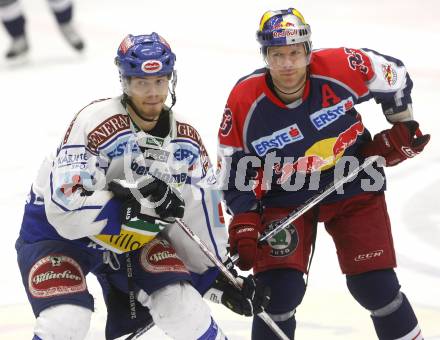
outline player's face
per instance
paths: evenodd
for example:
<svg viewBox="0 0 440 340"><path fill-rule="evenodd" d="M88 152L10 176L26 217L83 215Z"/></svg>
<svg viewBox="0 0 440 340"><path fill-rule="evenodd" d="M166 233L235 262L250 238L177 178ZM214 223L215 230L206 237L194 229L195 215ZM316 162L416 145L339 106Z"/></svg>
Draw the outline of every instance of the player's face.
<svg viewBox="0 0 440 340"><path fill-rule="evenodd" d="M162 109L168 94L168 85L169 81L167 76L148 76L144 77L132 77L128 85L128 94L139 112L145 117L147 118L155 117L159 115Z"/></svg>
<svg viewBox="0 0 440 340"><path fill-rule="evenodd" d="M268 48L266 59L267 64L274 82L275 81L287 89L289 88L293 88L303 81L306 73L308 61L308 57L305 50L304 44L297 44L282 46L275 46Z"/></svg>

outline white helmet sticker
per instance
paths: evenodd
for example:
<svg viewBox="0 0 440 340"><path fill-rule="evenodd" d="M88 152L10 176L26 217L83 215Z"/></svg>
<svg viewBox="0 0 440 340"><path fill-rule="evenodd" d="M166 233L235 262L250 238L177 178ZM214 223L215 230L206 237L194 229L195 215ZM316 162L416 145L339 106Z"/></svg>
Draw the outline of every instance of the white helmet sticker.
<svg viewBox="0 0 440 340"><path fill-rule="evenodd" d="M148 60L143 63L141 68L143 72L147 73L148 74L159 72L162 68L162 62L158 60Z"/></svg>

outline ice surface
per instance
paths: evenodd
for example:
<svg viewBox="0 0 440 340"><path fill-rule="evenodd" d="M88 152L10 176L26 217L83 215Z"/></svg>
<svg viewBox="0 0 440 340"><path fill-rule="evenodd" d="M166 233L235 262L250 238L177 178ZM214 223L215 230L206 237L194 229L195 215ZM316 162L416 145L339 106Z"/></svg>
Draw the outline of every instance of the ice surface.
<svg viewBox="0 0 440 340"><path fill-rule="evenodd" d="M403 59L415 84L413 95L415 117L420 121L423 130L432 134L432 141L422 155L387 171L389 181L387 195L399 265L397 272L404 291L413 303L426 339L440 339L440 214L438 194L440 189L439 89L440 70L438 37L440 33L438 14L440 4L437 0L411 1L407 0L369 1L318 0L310 1L202 1L76 0L76 22L87 43L87 52L79 57L67 44L59 33L45 1L25 0L23 6L28 19L28 30L31 47L30 62L19 67L12 67L0 60L1 113L0 138L3 155L0 164L0 215L2 219L0 246L2 273L0 277L0 339L28 339L32 338L33 316L27 301L16 263L14 245L19 230L25 197L42 158L56 147L74 114L91 100L118 95L121 90L113 60L118 44L127 33L139 34L157 31L169 41L177 55L178 81L176 110L189 117L202 134L211 157L215 157L216 132L228 93L238 78L263 65L254 36L260 16L266 10L295 6L302 11L312 28L314 48L346 46L351 47L366 47ZM340 273L334 248L330 237L320 227L307 295L297 313L298 324L297 339L374 339L375 335L368 314L350 296ZM212 306L213 312L223 330L234 340L250 338L250 320L233 315L221 306ZM90 276L89 287L96 298L97 308L88 339L103 339L105 309L96 281ZM379 107L372 101L358 107L372 133L388 127ZM167 339L157 328L144 335L145 339ZM0 34L0 45L3 52L10 42L3 30Z"/></svg>

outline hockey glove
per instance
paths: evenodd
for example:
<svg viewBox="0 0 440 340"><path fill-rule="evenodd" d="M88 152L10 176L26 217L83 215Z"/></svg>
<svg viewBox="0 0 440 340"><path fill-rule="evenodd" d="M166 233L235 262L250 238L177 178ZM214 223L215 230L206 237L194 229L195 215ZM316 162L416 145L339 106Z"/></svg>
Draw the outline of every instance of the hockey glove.
<svg viewBox="0 0 440 340"><path fill-rule="evenodd" d="M413 120L403 122L398 122L394 124L392 128L383 131L375 135L372 141L366 144L361 151L362 155L366 157L376 155L384 157L386 161L386 166L393 166L398 164L408 158L411 158L422 152L424 148L430 140L430 134L416 136L416 132L421 131L418 130L419 124Z"/></svg>
<svg viewBox="0 0 440 340"><path fill-rule="evenodd" d="M246 212L244 213L239 213L233 217L229 226L229 242L231 255L232 254L238 253L239 257L238 266L241 270L250 270L255 264L257 253L258 239L262 229L260 213L254 212Z"/></svg>
<svg viewBox="0 0 440 340"><path fill-rule="evenodd" d="M263 285L251 275L247 277L237 276L237 280L242 284L241 290L237 289L224 275L219 274L211 288L203 296L212 302L221 303L234 312L241 315L250 316L260 313L266 308L270 300L270 288Z"/></svg>
<svg viewBox="0 0 440 340"><path fill-rule="evenodd" d="M141 205L137 198L133 195L132 190L138 190L144 199L145 198L149 197L151 201L155 203L155 213L162 219L164 219L171 223L174 222L174 219L183 217L184 211L184 201L174 193L166 183L154 177L154 180L141 188L133 189L124 186L119 182L113 181L108 184L109 190L113 192L114 196L123 202L121 212L121 221L123 224L135 217L141 218Z"/></svg>

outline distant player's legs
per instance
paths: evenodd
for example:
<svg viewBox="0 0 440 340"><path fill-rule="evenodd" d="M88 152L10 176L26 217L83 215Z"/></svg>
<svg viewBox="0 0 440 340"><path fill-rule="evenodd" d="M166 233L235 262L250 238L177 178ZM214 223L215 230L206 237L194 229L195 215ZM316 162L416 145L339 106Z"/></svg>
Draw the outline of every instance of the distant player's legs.
<svg viewBox="0 0 440 340"><path fill-rule="evenodd" d="M328 217L326 228L332 236L337 248L338 259L342 270L346 275L347 285L352 295L362 306L370 311L373 322L378 338L382 340L398 339L403 340L419 340L423 339L415 314L407 298L400 290L399 282L393 269L396 265L390 223L383 194L361 194L338 203L321 207L321 212ZM338 211L337 217L331 218L334 211Z"/></svg>
<svg viewBox="0 0 440 340"><path fill-rule="evenodd" d="M0 18L4 27L9 35L12 39L11 45L5 55L7 59L13 59L18 57L23 56L27 53L29 48L25 32L25 19L20 3L16 0L0 0Z"/></svg>
<svg viewBox="0 0 440 340"><path fill-rule="evenodd" d="M293 340L296 326L295 314L296 308L302 301L305 291L305 285L302 272L292 269L276 269L257 274L258 279L271 288L271 299L266 311L270 316L289 338ZM253 320L252 331L252 340L272 340L279 339L274 333L260 318L255 316Z"/></svg>
<svg viewBox="0 0 440 340"><path fill-rule="evenodd" d="M83 40L78 33L72 22L73 14L73 5L71 0L48 0L49 5L51 9L55 16L57 22L59 26L61 32L67 41L75 50L80 51L84 49L84 44Z"/></svg>

